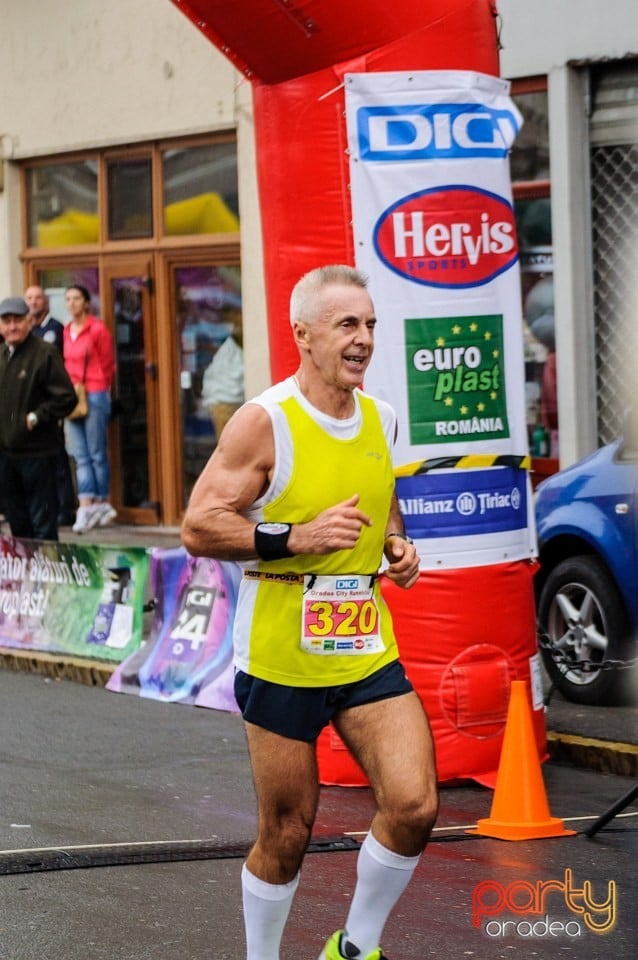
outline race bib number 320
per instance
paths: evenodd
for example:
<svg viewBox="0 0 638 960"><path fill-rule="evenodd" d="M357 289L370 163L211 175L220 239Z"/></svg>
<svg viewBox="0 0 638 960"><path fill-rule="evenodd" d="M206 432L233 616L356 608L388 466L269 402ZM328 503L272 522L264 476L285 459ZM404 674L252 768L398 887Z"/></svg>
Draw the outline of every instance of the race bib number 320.
<svg viewBox="0 0 638 960"><path fill-rule="evenodd" d="M323 655L358 655L382 652L384 647L380 632L380 617L373 589L374 579L367 575L318 576L309 575L304 577L304 587L301 630L301 649L309 653Z"/></svg>

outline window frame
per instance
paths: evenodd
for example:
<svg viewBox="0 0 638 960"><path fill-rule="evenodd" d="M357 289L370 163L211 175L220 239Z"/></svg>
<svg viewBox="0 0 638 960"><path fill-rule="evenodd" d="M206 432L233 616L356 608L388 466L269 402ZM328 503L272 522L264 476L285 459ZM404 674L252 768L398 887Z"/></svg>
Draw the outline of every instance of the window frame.
<svg viewBox="0 0 638 960"><path fill-rule="evenodd" d="M123 253L144 250L165 251L186 248L240 246L240 231L234 232L169 235L164 234L164 209L163 154L170 149L185 149L231 142L237 145L237 136L234 129L218 133L167 139L149 142L56 154L24 160L20 163L21 191L22 259L28 271L30 263L82 256L96 256L102 253L119 252ZM52 165L92 161L97 164L97 210L99 229L98 242L51 247L41 247L29 243L29 214L30 200L28 186L28 175L31 170ZM152 236L110 240L108 236L108 164L113 161L130 160L151 158Z"/></svg>
<svg viewBox="0 0 638 960"><path fill-rule="evenodd" d="M529 181L512 181L512 191L514 200L551 198L551 179ZM528 77L511 80L510 94L512 98L521 95L532 93L548 93L548 81L546 75L536 75Z"/></svg>

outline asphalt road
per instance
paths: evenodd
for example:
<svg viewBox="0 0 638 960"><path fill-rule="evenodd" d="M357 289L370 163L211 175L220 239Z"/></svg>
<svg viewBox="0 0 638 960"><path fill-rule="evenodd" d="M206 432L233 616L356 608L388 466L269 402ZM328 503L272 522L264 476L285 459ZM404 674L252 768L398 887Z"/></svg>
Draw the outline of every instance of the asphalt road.
<svg viewBox="0 0 638 960"><path fill-rule="evenodd" d="M255 808L241 720L233 714L119 695L70 681L0 670L0 960L244 960L239 884L242 858L255 832ZM475 784L441 788L441 811L435 834L413 880L386 926L384 948L391 960L526 958L633 959L638 955L636 858L638 851L638 805L635 800L590 839L584 832L619 798L635 787L636 780L548 761L542 769L550 811L577 833L568 837L509 842L468 834L465 830L490 814L492 792ZM368 827L373 805L369 789L323 788L312 853L308 854L282 947L281 960L315 960L325 938L343 923L355 873L357 844Z"/></svg>

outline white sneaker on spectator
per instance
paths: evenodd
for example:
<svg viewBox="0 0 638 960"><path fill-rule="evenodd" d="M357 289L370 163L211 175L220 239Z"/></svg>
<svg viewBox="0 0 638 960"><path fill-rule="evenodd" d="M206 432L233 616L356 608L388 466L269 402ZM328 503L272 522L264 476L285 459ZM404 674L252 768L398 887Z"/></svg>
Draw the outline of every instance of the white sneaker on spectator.
<svg viewBox="0 0 638 960"><path fill-rule="evenodd" d="M83 533L90 529L93 524L89 523L92 519L91 511L93 506L80 505L77 510L76 519L72 527L73 532L78 533Z"/></svg>
<svg viewBox="0 0 638 960"><path fill-rule="evenodd" d="M86 524L86 529L88 530L92 529L98 525L103 511L103 503L93 503L87 507L88 513Z"/></svg>
<svg viewBox="0 0 638 960"><path fill-rule="evenodd" d="M97 505L100 507L100 513L98 522L100 527L106 527L114 521L117 515L117 511L113 508L111 504L107 502L103 502Z"/></svg>

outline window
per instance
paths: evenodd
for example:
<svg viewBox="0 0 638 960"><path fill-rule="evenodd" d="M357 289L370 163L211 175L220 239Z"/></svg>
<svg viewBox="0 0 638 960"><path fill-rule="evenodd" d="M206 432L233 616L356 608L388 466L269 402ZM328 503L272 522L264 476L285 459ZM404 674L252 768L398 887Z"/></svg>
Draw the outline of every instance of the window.
<svg viewBox="0 0 638 960"><path fill-rule="evenodd" d="M107 160L108 228L108 236L111 240L152 237L153 233L152 182L151 157L140 157L128 159Z"/></svg>
<svg viewBox="0 0 638 960"><path fill-rule="evenodd" d="M95 158L75 161L58 162L35 166L27 170L26 181L28 220L27 226L28 246L44 248L60 247L99 242L98 197L98 166Z"/></svg>
<svg viewBox="0 0 638 960"><path fill-rule="evenodd" d="M547 94L545 77L532 80L515 82L512 86L512 97L523 117L524 123L511 151L510 163L512 180L519 183L544 181L549 182L549 139Z"/></svg>
<svg viewBox="0 0 638 960"><path fill-rule="evenodd" d="M523 117L523 127L512 149L510 161L521 270L521 290L524 333L525 389L528 435L531 454L535 457L558 457L558 420L557 409L552 228L550 195L548 110L546 79L541 77L518 81L512 83L512 97Z"/></svg>
<svg viewBox="0 0 638 960"><path fill-rule="evenodd" d="M242 338L241 279L239 266L192 266L178 266L174 272L174 290L183 444L183 474L184 506L197 479L210 455L227 420L244 400Z"/></svg>
<svg viewBox="0 0 638 960"><path fill-rule="evenodd" d="M162 157L163 183L163 213L164 233L169 236L189 234L239 232L237 184L237 167L236 146L234 142L164 150Z"/></svg>
<svg viewBox="0 0 638 960"><path fill-rule="evenodd" d="M236 141L233 133L226 133L89 151L83 155L22 160L23 205L27 215L22 253L27 283L41 282L49 294L52 314L66 321L65 289L70 283L82 283L92 294L92 311L106 323L114 335L117 360L115 391L122 410L110 429L111 494L124 523L178 523L194 482L213 449L225 417L243 395L243 378L240 258Z"/></svg>
<svg viewBox="0 0 638 960"><path fill-rule="evenodd" d="M24 162L24 178L27 212L26 246L30 250L46 250L141 239L162 240L176 237L239 233L239 219L236 140L225 134L205 142L175 141L124 150L106 150L81 158Z"/></svg>

